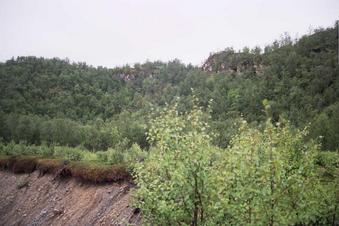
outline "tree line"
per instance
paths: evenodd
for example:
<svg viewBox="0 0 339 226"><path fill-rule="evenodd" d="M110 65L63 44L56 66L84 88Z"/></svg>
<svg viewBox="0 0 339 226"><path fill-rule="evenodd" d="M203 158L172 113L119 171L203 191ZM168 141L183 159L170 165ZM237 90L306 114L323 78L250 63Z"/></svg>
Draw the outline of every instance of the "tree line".
<svg viewBox="0 0 339 226"><path fill-rule="evenodd" d="M229 48L217 53L211 54L202 67L186 65L177 60L166 62L150 62L113 68L93 67L83 63L76 63L56 58L50 59L31 57L20 57L0 63L0 87L1 135L4 142L11 141L33 143L47 142L73 146L81 145L90 150L103 150L120 142L126 138L129 144L136 142L144 147L148 146L145 136L140 136L139 131L146 131L147 123L152 108L161 108L178 100L178 110L183 113L190 109L193 94L198 97L200 106L207 107L211 98L211 130L217 134L213 141L216 146L226 147L239 128L240 117L246 119L252 126L260 128L266 120L262 105L263 100L269 100L273 121L278 121L280 116L290 120L293 126L300 128L310 123L310 133L309 138L320 139L324 150L336 150L339 144L337 137L339 130L338 122L339 74L337 50L338 26L325 29L319 29L297 40L292 40L287 34L262 50L258 47L253 49L245 48L239 52ZM106 138L113 131L97 124L109 124L113 121L118 130L120 139ZM66 131L67 138L57 135L59 128ZM132 125L138 129L128 129Z"/></svg>

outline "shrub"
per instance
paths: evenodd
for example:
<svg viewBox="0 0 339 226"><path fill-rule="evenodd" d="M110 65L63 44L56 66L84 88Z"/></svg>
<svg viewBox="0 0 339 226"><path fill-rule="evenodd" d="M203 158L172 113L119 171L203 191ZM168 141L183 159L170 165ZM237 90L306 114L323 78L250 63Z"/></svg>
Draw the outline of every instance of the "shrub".
<svg viewBox="0 0 339 226"><path fill-rule="evenodd" d="M26 155L32 155L36 154L36 146L26 146L25 144L21 143L17 144L13 142L11 142L6 145L5 144L1 144L0 149L0 154L5 155L11 155L15 156Z"/></svg>
<svg viewBox="0 0 339 226"><path fill-rule="evenodd" d="M36 154L44 157L52 157L54 154L54 147L52 146L49 147L45 145L42 145L38 147L37 148Z"/></svg>
<svg viewBox="0 0 339 226"><path fill-rule="evenodd" d="M130 146L130 141L129 139L125 137L126 138L124 138L120 140L114 145L114 149L120 151L122 151L127 150Z"/></svg>
<svg viewBox="0 0 339 226"><path fill-rule="evenodd" d="M329 152L323 151L318 153L316 161L320 166L327 167L332 167L339 168L339 152Z"/></svg>
<svg viewBox="0 0 339 226"><path fill-rule="evenodd" d="M20 143L18 144L14 144L11 151L11 154L16 156L25 155L26 155L26 146L24 144ZM27 153L28 155L31 153Z"/></svg>
<svg viewBox="0 0 339 226"><path fill-rule="evenodd" d="M261 131L249 128L245 122L242 126L241 133L233 139L227 153L215 167L215 184L223 185L218 188L218 194L221 198L218 202L219 206L217 212L223 212L227 214L220 215L219 222L223 221L228 224L247 225L287 225L306 224L313 223L315 217L324 215L327 208L324 204L328 197L318 177L315 163L315 159L319 150L319 146L313 143L305 143L306 131L297 131L293 132L287 121L274 127L268 120L265 129Z"/></svg>
<svg viewBox="0 0 339 226"><path fill-rule="evenodd" d="M125 162L125 154L122 150L110 149L106 151L91 152L86 150L83 150L77 147L76 148L60 146L45 146L47 145L35 146L36 145L27 146L23 144L16 144L13 142L6 144L0 143L0 155L5 156L39 156L44 158L47 157L55 157L68 160L75 161L88 161L93 162L98 161L104 163L113 164L117 164ZM129 152L128 151L128 155L137 155L133 152L137 151L136 146L134 148L135 151Z"/></svg>
<svg viewBox="0 0 339 226"><path fill-rule="evenodd" d="M107 163L112 164L118 164L123 162L124 160L124 156L121 151L120 151L113 149L108 149L108 151L106 151L107 155Z"/></svg>
<svg viewBox="0 0 339 226"><path fill-rule="evenodd" d="M5 149L6 147L1 141L0 143L0 155L7 155L7 153L5 153Z"/></svg>
<svg viewBox="0 0 339 226"><path fill-rule="evenodd" d="M11 142L4 147L4 154L7 155L15 155L14 151L15 149L16 144L12 141L13 142Z"/></svg>
<svg viewBox="0 0 339 226"><path fill-rule="evenodd" d="M95 153L98 161L101 162L109 164L119 164L124 162L125 160L125 156L123 152L115 149L109 149L106 151L99 151Z"/></svg>
<svg viewBox="0 0 339 226"><path fill-rule="evenodd" d="M68 159L66 160L78 161L82 160L84 157L84 151L81 150L77 148L63 147L55 147L54 151L54 155L58 157Z"/></svg>
<svg viewBox="0 0 339 226"><path fill-rule="evenodd" d="M87 151L84 151L83 154L83 160L86 161L99 161L98 155L95 153Z"/></svg>
<svg viewBox="0 0 339 226"><path fill-rule="evenodd" d="M107 162L108 160L108 158L107 151L99 151L95 153L97 157L98 161L103 162Z"/></svg>
<svg viewBox="0 0 339 226"><path fill-rule="evenodd" d="M143 151L138 144L134 143L131 147L130 149L126 150L126 152L124 154L124 161L132 165L137 162L144 161L146 159L147 153L148 152Z"/></svg>
<svg viewBox="0 0 339 226"><path fill-rule="evenodd" d="M203 120L204 114L201 109L195 105L192 111L184 115L179 115L176 106L170 108L160 113L160 116L153 120L148 134L149 142L155 145L146 160L135 164L134 172L138 188L134 194L136 206L142 210L146 223L161 225L191 225L206 224L211 218L214 211L213 206L216 200L212 198L214 185L211 180L215 175L211 175L214 159L214 155L218 149L211 146L211 136L206 132L208 128Z"/></svg>
<svg viewBox="0 0 339 226"><path fill-rule="evenodd" d="M313 142L305 143L306 131L295 130L285 120L275 126L268 120L263 130L251 129L244 120L239 128L239 134L232 139L230 147L223 151L211 145L211 139L204 124L201 110L195 106L187 115L179 115L174 107L162 113L152 123L149 132L149 140L155 147L144 162L137 163L134 172L138 189L134 194L136 206L143 210L146 223L164 225L298 225L329 225L336 216L336 211L338 207L338 179L327 182L323 182L318 174L316 162L316 158L319 152L319 146Z"/></svg>

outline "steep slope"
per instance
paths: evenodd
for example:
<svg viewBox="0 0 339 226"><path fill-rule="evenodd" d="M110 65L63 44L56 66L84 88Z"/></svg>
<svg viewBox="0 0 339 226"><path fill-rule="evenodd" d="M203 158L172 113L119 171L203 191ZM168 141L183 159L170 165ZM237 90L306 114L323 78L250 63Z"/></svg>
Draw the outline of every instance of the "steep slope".
<svg viewBox="0 0 339 226"><path fill-rule="evenodd" d="M31 174L14 174L7 172L0 171L0 225L99 225L141 225L141 220L139 211L129 206L129 201L130 197L129 190L132 186L127 183L99 185L93 185L81 183L73 179L65 180L54 180L52 175L40 177L37 171Z"/></svg>

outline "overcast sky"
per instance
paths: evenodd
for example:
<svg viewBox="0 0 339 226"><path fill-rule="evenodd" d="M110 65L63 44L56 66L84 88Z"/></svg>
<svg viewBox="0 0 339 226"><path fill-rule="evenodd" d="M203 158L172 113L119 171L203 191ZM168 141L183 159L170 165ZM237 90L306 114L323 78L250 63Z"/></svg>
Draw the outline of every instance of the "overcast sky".
<svg viewBox="0 0 339 226"><path fill-rule="evenodd" d="M226 47L232 47L239 49L245 46L253 47L257 45L263 46L279 38L282 33L287 32L294 37L308 33L310 26L314 28L332 26L339 17L339 0L282 0L278 1L266 0L237 1L219 0L109 0L0 0L0 61L4 61L12 57L32 55L37 56L67 58L73 61L80 61L96 66L102 65L110 67L141 62L159 60L167 61L177 58L186 63L200 64L208 57L209 53L222 50Z"/></svg>

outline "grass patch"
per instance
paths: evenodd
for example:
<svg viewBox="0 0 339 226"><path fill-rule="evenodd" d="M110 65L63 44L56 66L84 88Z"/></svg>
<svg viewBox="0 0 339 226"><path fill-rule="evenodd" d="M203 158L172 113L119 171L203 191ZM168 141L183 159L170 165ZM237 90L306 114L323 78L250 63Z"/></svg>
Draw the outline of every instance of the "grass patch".
<svg viewBox="0 0 339 226"><path fill-rule="evenodd" d="M0 169L10 171L14 173L31 173L38 169L40 177L46 174L51 174L60 179L64 178L73 177L79 180L91 183L102 183L115 182L130 181L131 177L125 165L111 165L103 164L98 162L86 161L72 161L60 159L47 158L28 156L0 156Z"/></svg>
<svg viewBox="0 0 339 226"><path fill-rule="evenodd" d="M37 162L37 167L36 167L40 174L40 176L42 176L46 174L56 174L61 167L62 167L65 161L60 159L38 159Z"/></svg>
<svg viewBox="0 0 339 226"><path fill-rule="evenodd" d="M131 180L131 177L129 173L124 165L104 165L96 163L91 163L87 164L83 162L72 162L69 167L71 171L72 176L84 181L95 183L118 182Z"/></svg>
<svg viewBox="0 0 339 226"><path fill-rule="evenodd" d="M9 163L9 158L11 157L7 156L0 156L0 170L6 170L10 167L8 165Z"/></svg>
<svg viewBox="0 0 339 226"><path fill-rule="evenodd" d="M9 170L15 173L31 173L36 170L37 159L36 157L28 156L22 157L6 156L2 156L0 159L0 169L5 170Z"/></svg>
<svg viewBox="0 0 339 226"><path fill-rule="evenodd" d="M37 156L43 159L47 158L52 159L56 158L61 159L72 161L97 162L114 165L114 164L131 163L142 160L146 157L147 153L140 148L137 144L133 144L130 148L125 150L109 149L105 151L90 152L79 147L55 146L47 146L43 144L39 146L31 145L27 145L20 143L17 144L13 142L5 144L0 142L0 156Z"/></svg>
<svg viewBox="0 0 339 226"><path fill-rule="evenodd" d="M12 171L15 173L31 173L34 171L35 171L37 163L37 159L33 157L19 157L14 162L12 167Z"/></svg>
<svg viewBox="0 0 339 226"><path fill-rule="evenodd" d="M55 178L64 178L73 177L85 181L95 183L117 182L124 181L131 181L131 177L127 166L133 166L133 163L143 160L146 157L147 153L140 148L136 143L130 149L124 150L120 150L110 149L106 151L90 152L77 147L49 146L44 145L36 146L32 145L30 147L20 143L18 144L12 142L5 145L5 144L0 143L0 169L7 170L17 173L30 173L35 170L39 170L39 177L48 174L55 175Z"/></svg>

